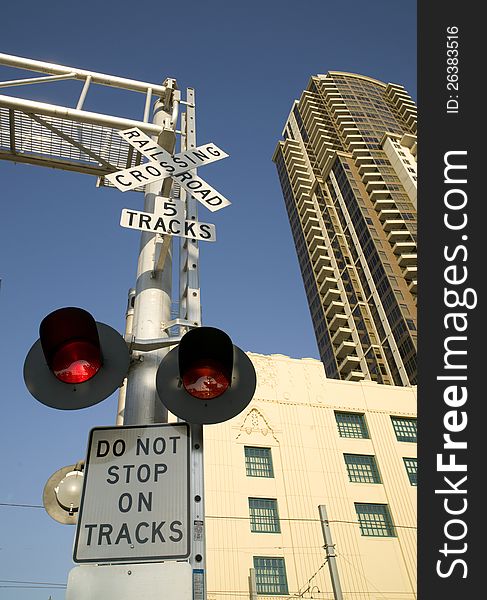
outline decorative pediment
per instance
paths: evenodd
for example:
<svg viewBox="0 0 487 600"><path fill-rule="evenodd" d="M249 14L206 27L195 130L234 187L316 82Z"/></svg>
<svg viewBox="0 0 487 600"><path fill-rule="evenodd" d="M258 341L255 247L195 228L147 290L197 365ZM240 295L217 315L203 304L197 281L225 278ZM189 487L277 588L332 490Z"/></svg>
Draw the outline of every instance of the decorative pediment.
<svg viewBox="0 0 487 600"><path fill-rule="evenodd" d="M248 411L240 428L237 439L242 435L245 434L254 438L260 437L266 438L268 442L270 438L274 438L277 442L274 431L266 418L259 409L253 407Z"/></svg>

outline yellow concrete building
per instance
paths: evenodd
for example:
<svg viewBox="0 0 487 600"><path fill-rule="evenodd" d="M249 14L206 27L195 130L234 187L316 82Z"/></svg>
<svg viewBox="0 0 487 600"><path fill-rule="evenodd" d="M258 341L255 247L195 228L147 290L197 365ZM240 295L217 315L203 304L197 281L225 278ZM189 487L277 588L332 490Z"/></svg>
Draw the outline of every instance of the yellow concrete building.
<svg viewBox="0 0 487 600"><path fill-rule="evenodd" d="M257 372L258 385L254 398L245 411L230 421L205 427L205 479L208 600L233 600L290 597L333 599L332 585L326 557L318 505L326 506L337 557L337 563L344 600L410 600L416 597L416 388L379 385L372 381L348 382L325 378L323 363L313 359L293 359L280 355L267 356L249 353Z"/></svg>

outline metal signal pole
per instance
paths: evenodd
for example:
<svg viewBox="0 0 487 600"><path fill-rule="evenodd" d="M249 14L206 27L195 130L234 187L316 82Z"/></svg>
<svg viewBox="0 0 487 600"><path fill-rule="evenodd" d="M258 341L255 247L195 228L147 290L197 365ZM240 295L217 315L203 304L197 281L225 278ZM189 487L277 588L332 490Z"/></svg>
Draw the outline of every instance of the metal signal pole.
<svg viewBox="0 0 487 600"><path fill-rule="evenodd" d="M165 240L162 250L165 256L162 269L157 268L157 234L143 232L141 236L131 335L138 343L170 336L167 326L171 318L172 270L171 236ZM169 349L160 349L138 353L134 351L132 364L127 377L123 414L123 425L163 423L168 421L167 409L161 403L155 385L156 374L161 361ZM206 600L206 564L204 500L203 425L190 425L191 452L190 477L191 481L190 516L191 553L189 561L193 569L193 600ZM200 259L197 240L182 239L180 249L180 316L193 326L201 326L201 312L198 263ZM169 79L163 83L172 93L166 102L160 100L156 103L153 123L164 128L156 142L173 155L176 137L175 132L179 94L175 89L175 81ZM182 115L182 151L196 147L194 89L188 89L187 112ZM156 196L169 197L173 180L167 177L163 182L157 181L145 186L144 212L156 213ZM187 218L197 221L197 201L182 190L182 195L186 200Z"/></svg>
<svg viewBox="0 0 487 600"><path fill-rule="evenodd" d="M154 270L154 260L157 234L142 232L138 262L132 333L134 337L140 340L159 339L168 335L168 331L163 328L170 321L172 278L171 240L165 240L169 247L162 270ZM165 348L140 353L134 352L133 359L127 380L123 425L163 423L167 421L167 412L158 397L155 386L155 377L160 362L167 352ZM154 106L153 124L164 127L156 142L172 154L174 150L176 137L175 130L177 111L178 93L175 88L176 80L168 79L164 83L168 92L165 100L158 100ZM144 196L144 212L155 213L156 196L169 197L173 179L167 177L163 182L157 181L146 185Z"/></svg>

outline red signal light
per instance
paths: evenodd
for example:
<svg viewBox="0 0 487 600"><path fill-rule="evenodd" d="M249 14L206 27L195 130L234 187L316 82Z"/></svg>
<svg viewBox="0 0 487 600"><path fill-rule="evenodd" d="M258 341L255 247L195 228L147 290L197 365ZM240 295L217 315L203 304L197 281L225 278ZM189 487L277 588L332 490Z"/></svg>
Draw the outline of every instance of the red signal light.
<svg viewBox="0 0 487 600"><path fill-rule="evenodd" d="M212 399L218 397L228 389L230 382L222 367L218 362L210 360L202 360L190 366L186 372L182 375L183 386L190 395L196 398L205 399Z"/></svg>
<svg viewBox="0 0 487 600"><path fill-rule="evenodd" d="M160 400L171 413L191 424L211 424L224 422L241 413L250 402L256 389L256 375L254 366L248 356L239 348L233 344L229 336L224 331L211 327L197 327L184 334L178 346L169 352L160 363L156 377L156 387Z"/></svg>
<svg viewBox="0 0 487 600"><path fill-rule="evenodd" d="M130 355L125 339L115 330L106 324L97 322L91 314L83 309L75 307L64 307L49 314L42 320L39 330L39 338L30 349L24 363L24 379L30 393L40 402L50 407L65 410L79 409L94 405L108 397L122 384L129 367Z"/></svg>
<svg viewBox="0 0 487 600"><path fill-rule="evenodd" d="M87 341L81 340L74 340L66 343L54 353L51 368L56 378L65 383L82 383L92 378L99 370L102 364L99 347Z"/></svg>

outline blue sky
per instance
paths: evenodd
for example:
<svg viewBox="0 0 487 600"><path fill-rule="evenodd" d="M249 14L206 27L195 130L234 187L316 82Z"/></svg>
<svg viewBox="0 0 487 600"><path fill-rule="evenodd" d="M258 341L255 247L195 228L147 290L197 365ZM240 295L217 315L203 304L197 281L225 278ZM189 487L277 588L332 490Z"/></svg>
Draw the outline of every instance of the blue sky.
<svg viewBox="0 0 487 600"><path fill-rule="evenodd" d="M173 76L181 89L196 88L198 144L213 142L230 154L228 158L200 169L199 175L233 202L231 206L214 214L201 207L198 220L216 224L218 242L200 245L203 323L225 329L242 349L259 353L319 358L300 274L272 155L292 104L306 86L311 75L336 70L354 72L403 85L416 99L416 3L410 0L383 0L338 2L307 0L298 3L282 0L234 2L214 0L167 3L149 1L141 3L86 1L79 3L28 1L3 5L1 52L156 83ZM118 226L121 208L142 209L143 196L96 188L94 177L0 160L1 202L0 235L0 303L2 372L0 382L2 413L0 441L0 600L64 599L64 590L29 588L8 589L6 580L66 583L75 528L58 524L38 508L14 508L3 503L41 505L44 483L57 469L83 459L90 428L115 423L116 394L101 404L83 411L59 412L35 402L23 385L22 368L25 355L37 337L39 323L46 314L61 306L78 305L92 312L96 319L123 331L127 292L134 284L139 238L138 233ZM142 95L96 87L88 94L85 109L136 118L142 114L144 102ZM1 93L75 107L81 88L79 81L4 89ZM0 67L0 81L36 75Z"/></svg>

